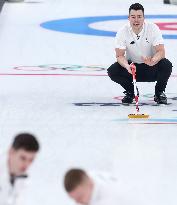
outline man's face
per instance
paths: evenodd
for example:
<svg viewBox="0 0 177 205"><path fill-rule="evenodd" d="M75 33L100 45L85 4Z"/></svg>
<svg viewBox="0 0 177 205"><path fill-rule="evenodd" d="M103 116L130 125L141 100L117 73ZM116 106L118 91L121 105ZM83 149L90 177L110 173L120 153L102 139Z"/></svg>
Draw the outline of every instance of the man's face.
<svg viewBox="0 0 177 205"><path fill-rule="evenodd" d="M92 193L92 186L90 184L86 183L83 182L82 184L76 187L73 191L69 192L69 196L77 202L77 203L85 205L89 205L88 204L90 201Z"/></svg>
<svg viewBox="0 0 177 205"><path fill-rule="evenodd" d="M36 154L36 152L30 152L23 149L20 149L16 150L12 148L11 147L9 154L9 166L11 174L13 174L17 176L22 174L26 172L26 171L29 167L35 158Z"/></svg>
<svg viewBox="0 0 177 205"><path fill-rule="evenodd" d="M129 18L130 24L134 31L135 30L141 30L142 27L144 22L144 15L142 10L130 10Z"/></svg>

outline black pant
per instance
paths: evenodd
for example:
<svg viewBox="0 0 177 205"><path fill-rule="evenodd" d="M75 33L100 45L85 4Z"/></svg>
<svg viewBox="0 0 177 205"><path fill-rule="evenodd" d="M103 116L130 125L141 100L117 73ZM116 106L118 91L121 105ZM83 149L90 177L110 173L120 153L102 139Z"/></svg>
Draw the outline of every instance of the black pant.
<svg viewBox="0 0 177 205"><path fill-rule="evenodd" d="M165 58L161 60L154 66L149 66L143 63L141 64L136 64L135 62L136 70L136 81L139 82L153 82L157 81L155 88L155 94L165 91L165 90L167 83L172 71L172 63L167 59ZM115 82L119 84L128 92L132 93L134 92L133 81L132 75L123 67L117 62L116 62L109 67L107 71L108 71L108 76Z"/></svg>
<svg viewBox="0 0 177 205"><path fill-rule="evenodd" d="M1 11L3 6L5 2L5 0L0 0L0 13Z"/></svg>

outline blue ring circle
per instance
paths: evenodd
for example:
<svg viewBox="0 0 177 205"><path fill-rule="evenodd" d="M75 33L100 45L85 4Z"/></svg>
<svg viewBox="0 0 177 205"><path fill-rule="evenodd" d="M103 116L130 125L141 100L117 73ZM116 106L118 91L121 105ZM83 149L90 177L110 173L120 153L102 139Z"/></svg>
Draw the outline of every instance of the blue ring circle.
<svg viewBox="0 0 177 205"><path fill-rule="evenodd" d="M99 30L92 28L89 27L89 24L98 22L116 20L124 20L128 18L128 16L126 15L121 15L119 16L106 16L88 17L84 17L74 18L64 19L54 20L42 23L40 26L46 29L52 30L55 31L71 33L76 34L92 35L97 36L101 36L114 37L116 34L116 32L101 30ZM177 15L145 15L145 18L149 19L158 18L156 19L161 19L165 18L168 19L173 19L177 18ZM164 34L163 37L165 39L177 39L177 35L168 34Z"/></svg>

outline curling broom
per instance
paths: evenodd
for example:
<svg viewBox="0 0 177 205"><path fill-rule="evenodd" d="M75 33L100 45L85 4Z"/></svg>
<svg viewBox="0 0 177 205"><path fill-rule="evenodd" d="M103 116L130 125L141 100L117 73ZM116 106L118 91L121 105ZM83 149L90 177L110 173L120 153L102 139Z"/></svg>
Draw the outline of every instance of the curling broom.
<svg viewBox="0 0 177 205"><path fill-rule="evenodd" d="M134 88L134 92L136 105L136 114L130 114L129 113L128 118L135 119L149 118L149 115L148 114L144 114L140 113L142 114L139 113L138 98L138 91L136 83L136 68L134 64L135 63L131 63L131 67L133 79Z"/></svg>

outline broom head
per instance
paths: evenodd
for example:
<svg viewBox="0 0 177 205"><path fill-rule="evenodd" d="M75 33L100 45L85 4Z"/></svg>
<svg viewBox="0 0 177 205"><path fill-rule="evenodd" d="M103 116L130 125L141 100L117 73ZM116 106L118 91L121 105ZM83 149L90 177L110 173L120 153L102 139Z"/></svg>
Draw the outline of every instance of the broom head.
<svg viewBox="0 0 177 205"><path fill-rule="evenodd" d="M128 118L133 119L145 119L149 118L149 115L147 114L142 114L139 113L135 114L130 114L129 113Z"/></svg>

